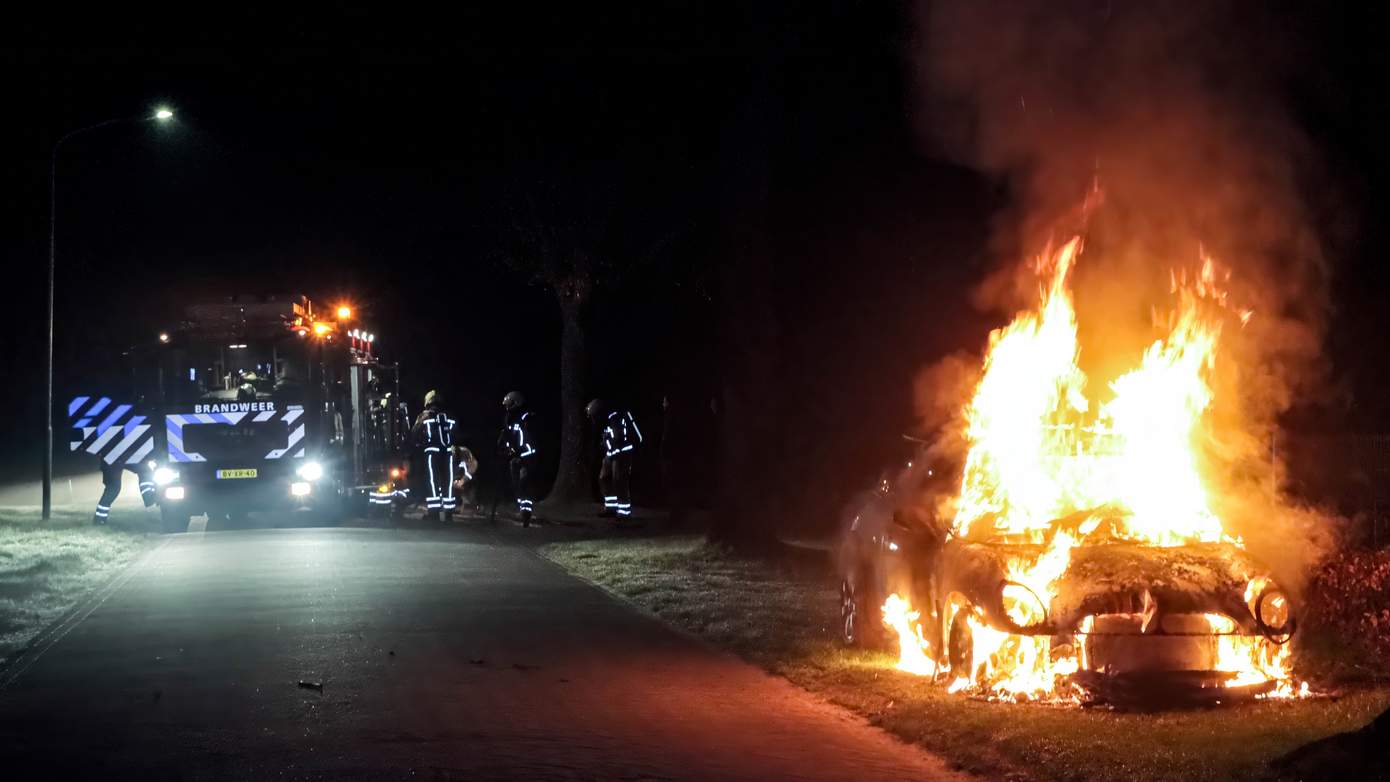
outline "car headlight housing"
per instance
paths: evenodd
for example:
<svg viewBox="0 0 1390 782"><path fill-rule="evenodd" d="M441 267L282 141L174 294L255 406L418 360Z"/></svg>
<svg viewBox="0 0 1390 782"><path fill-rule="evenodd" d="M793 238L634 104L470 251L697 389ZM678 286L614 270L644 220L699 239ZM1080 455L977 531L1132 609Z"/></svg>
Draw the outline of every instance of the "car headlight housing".
<svg viewBox="0 0 1390 782"><path fill-rule="evenodd" d="M323 477L324 472L322 467L317 461L310 461L298 467L295 473L302 479L308 481L316 481Z"/></svg>
<svg viewBox="0 0 1390 782"><path fill-rule="evenodd" d="M167 466L160 466L153 471L153 478L155 483L162 486L169 484L176 480L179 476L178 472Z"/></svg>

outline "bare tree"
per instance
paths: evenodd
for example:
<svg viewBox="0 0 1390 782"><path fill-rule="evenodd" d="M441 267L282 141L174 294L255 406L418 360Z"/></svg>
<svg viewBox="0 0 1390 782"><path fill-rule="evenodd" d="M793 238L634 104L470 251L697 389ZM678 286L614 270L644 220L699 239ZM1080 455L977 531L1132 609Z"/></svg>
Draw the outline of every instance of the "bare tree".
<svg viewBox="0 0 1390 782"><path fill-rule="evenodd" d="M660 168L651 162L629 159L584 165L564 164L549 167L544 175L518 180L504 206L509 217L503 255L504 263L533 283L553 292L563 321L560 345L560 452L556 480L546 501L553 506L580 503L591 500L595 459L586 445L584 407L590 394L590 328L596 306L601 306L604 290L612 290L641 267L663 260L682 222L670 212L669 189L648 187L638 178Z"/></svg>

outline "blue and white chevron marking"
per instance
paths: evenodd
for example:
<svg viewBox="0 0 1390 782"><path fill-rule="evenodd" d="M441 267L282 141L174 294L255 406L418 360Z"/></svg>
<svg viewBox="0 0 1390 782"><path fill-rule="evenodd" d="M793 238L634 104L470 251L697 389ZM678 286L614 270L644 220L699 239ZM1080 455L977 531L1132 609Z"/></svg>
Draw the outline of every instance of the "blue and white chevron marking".
<svg viewBox="0 0 1390 782"><path fill-rule="evenodd" d="M166 415L166 431L167 451L171 462L207 462L206 457L199 453L187 450L184 443L184 428L189 425L236 425L251 413L243 412L175 414ZM269 460L279 459L301 442L305 435L305 424L301 421L298 426L289 432L286 448L270 450L264 457ZM289 406L280 418L288 427L303 416L303 406ZM274 411L261 411L251 419L252 423L266 423L281 415ZM304 457L304 449L301 445L291 458Z"/></svg>
<svg viewBox="0 0 1390 782"><path fill-rule="evenodd" d="M112 400L103 396L93 402L90 396L77 396L69 404L68 411L69 419L77 419L71 423L75 435L70 439L70 450L86 452L97 456L108 464L114 465L119 463L132 464L145 460L154 449L153 431L144 416L130 415L133 405L119 404L110 409ZM100 415L100 422L92 425Z"/></svg>
<svg viewBox="0 0 1390 782"><path fill-rule="evenodd" d="M287 453L293 452L291 458L302 458L305 454L305 447L301 445L306 433L306 425L302 421L290 431L285 448L270 450L265 457L268 461L281 458ZM303 408L296 406L287 408L287 412L282 419L287 426L291 426L303 415Z"/></svg>

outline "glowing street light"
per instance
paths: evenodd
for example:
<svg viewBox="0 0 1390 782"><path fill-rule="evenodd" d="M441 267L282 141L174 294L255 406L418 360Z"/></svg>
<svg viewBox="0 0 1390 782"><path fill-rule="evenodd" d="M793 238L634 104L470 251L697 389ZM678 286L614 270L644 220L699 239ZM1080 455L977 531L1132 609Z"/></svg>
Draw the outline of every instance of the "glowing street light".
<svg viewBox="0 0 1390 782"><path fill-rule="evenodd" d="M54 356L56 252L56 191L58 154L64 143L75 136L118 124L134 122L152 122L167 123L174 117L173 111L168 106L158 106L153 114L131 117L114 118L73 130L60 137L53 145L50 158L50 232L47 295L47 341L45 357L46 395L46 421L42 484L41 519L46 520L51 519L53 464L53 397L54 379L53 362Z"/></svg>
<svg viewBox="0 0 1390 782"><path fill-rule="evenodd" d="M337 316L340 321L351 319L352 314L352 310L350 306L345 305L337 307Z"/></svg>

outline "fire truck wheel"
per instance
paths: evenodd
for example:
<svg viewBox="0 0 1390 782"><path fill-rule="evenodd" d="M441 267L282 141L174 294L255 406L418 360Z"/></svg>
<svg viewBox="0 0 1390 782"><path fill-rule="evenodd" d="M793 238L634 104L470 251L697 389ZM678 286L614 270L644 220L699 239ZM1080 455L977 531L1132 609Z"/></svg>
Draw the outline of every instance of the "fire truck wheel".
<svg viewBox="0 0 1390 782"><path fill-rule="evenodd" d="M350 511L349 504L336 485L330 487L313 508L314 522L316 526L339 526Z"/></svg>
<svg viewBox="0 0 1390 782"><path fill-rule="evenodd" d="M173 508L169 506L161 505L160 511L161 513L162 531L166 534L182 533L187 531L190 519L189 515L180 508Z"/></svg>

